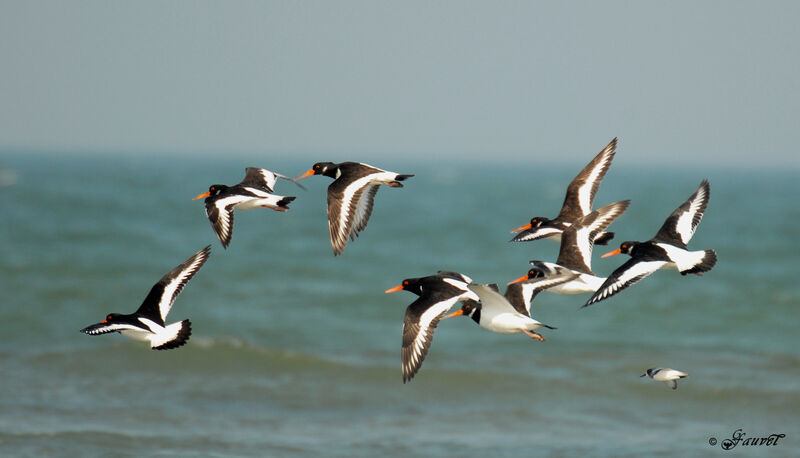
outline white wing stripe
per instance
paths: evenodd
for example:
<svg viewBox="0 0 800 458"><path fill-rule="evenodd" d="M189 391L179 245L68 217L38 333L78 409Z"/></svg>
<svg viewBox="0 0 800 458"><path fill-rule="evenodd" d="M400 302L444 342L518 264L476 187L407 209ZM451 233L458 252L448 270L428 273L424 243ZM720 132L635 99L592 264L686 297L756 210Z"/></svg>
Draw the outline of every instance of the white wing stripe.
<svg viewBox="0 0 800 458"><path fill-rule="evenodd" d="M667 262L661 261L648 261L643 262L639 262L633 265L628 269L621 273L615 282L605 287L602 291L598 291L596 299L598 301L612 295L618 291L630 281L641 276L643 278L653 273L662 267Z"/></svg>
<svg viewBox="0 0 800 458"><path fill-rule="evenodd" d="M432 306L421 314L419 321L419 331L415 337L411 346L412 350L410 361L410 366L416 366L421 360L425 345L425 340L428 334L429 329L433 320L447 312L458 300L458 296L438 303Z"/></svg>
<svg viewBox="0 0 800 458"><path fill-rule="evenodd" d="M200 252L191 263L165 286L159 302L159 308L161 315L162 321L166 322L166 318L176 297L176 293L182 284L184 284L200 267L207 257L204 252Z"/></svg>
<svg viewBox="0 0 800 458"><path fill-rule="evenodd" d="M365 176L353 181L344 190L340 207L339 222L339 233L334 235L343 245L347 240L349 233L347 222L349 219L350 208L352 200L357 191L374 182L378 184L384 181L391 181L397 174L390 172L377 172Z"/></svg>

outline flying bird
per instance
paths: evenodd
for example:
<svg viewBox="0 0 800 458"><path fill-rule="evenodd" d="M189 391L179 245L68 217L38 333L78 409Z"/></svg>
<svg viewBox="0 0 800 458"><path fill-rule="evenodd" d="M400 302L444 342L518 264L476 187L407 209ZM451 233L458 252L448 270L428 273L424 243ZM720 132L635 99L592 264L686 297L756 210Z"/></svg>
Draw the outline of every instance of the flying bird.
<svg viewBox="0 0 800 458"><path fill-rule="evenodd" d="M472 280L467 276L453 272L440 271L437 275L402 280L401 285L388 289L385 293L390 293L403 290L411 292L420 297L409 305L405 312L402 339L402 372L403 384L411 380L418 371L431 345L434 331L440 320L458 301L479 298L466 287Z"/></svg>
<svg viewBox="0 0 800 458"><path fill-rule="evenodd" d="M507 289L505 297L498 292L497 285L491 284L477 284L473 283L468 285L469 289L479 297L479 301L472 300L465 301L460 309L444 317L449 318L457 316L468 316L480 326L492 332L503 334L510 334L523 333L536 340L545 341L544 337L534 330L544 327L551 329L556 329L533 319L530 315L530 301L526 306L517 302L516 306L510 302L508 296L515 297L517 301L522 294L517 285L510 285L511 290Z"/></svg>
<svg viewBox="0 0 800 458"><path fill-rule="evenodd" d="M157 350L173 349L184 345L188 340L191 334L191 323L189 319L167 325L166 319L176 298L188 282L207 260L210 254L211 246L206 246L162 277L152 288L138 309L132 314L109 313L102 322L83 328L81 332L91 335L96 335L117 332L132 339L149 342L152 349Z"/></svg>
<svg viewBox="0 0 800 458"><path fill-rule="evenodd" d="M214 231L225 249L230 244L232 236L234 217L234 209L245 210L260 208L267 208L282 212L290 210L288 204L296 198L292 196L286 197L274 194L274 187L278 178L294 181L293 179L265 169L259 168L247 167L245 178L239 183L233 186L218 184L211 185L208 191L195 197L194 200L204 198L206 213Z"/></svg>
<svg viewBox="0 0 800 458"><path fill-rule="evenodd" d="M646 242L627 241L622 243L618 249L608 253L602 257L613 256L622 253L628 254L632 257L612 273L583 306L584 307L608 298L645 278L660 269L675 268L683 275L692 274L700 275L704 272L711 270L717 262L715 250L687 251L687 245L701 220L707 207L710 195L710 186L707 180L703 180L695 192L667 218L655 236Z"/></svg>
<svg viewBox="0 0 800 458"><path fill-rule="evenodd" d="M530 270L527 274L509 283L517 283L525 281L540 275L544 272L545 276L571 277L567 281L561 282L547 289L548 292L559 294L577 294L594 292L606 279L598 276L591 270L592 242L598 234L604 230L629 207L630 201L624 200L609 204L579 218L563 232L559 254L556 263L534 260L529 262L536 267Z"/></svg>
<svg viewBox="0 0 800 458"><path fill-rule="evenodd" d="M668 386L674 390L677 389L677 380L688 376L689 374L669 368L652 368L647 370L639 377L643 377L647 376L654 380L665 382Z"/></svg>
<svg viewBox="0 0 800 458"><path fill-rule="evenodd" d="M341 255L349 240L354 240L366 226L371 215L375 196L381 184L393 187L403 187L402 181L414 176L409 174L399 174L380 169L363 163L349 162L336 163L328 162L320 162L313 165L311 169L296 178L298 180L314 175L323 175L335 179L328 187L327 195L328 209L328 222L331 244L335 255Z"/></svg>
<svg viewBox="0 0 800 458"><path fill-rule="evenodd" d="M566 194L560 213L553 219L539 216L531 218L530 223L510 231L518 234L510 241L531 241L544 238L560 242L563 231L581 217L589 214L592 210L593 201L599 186L610 166L616 152L617 138L614 138L601 152L597 154L583 170L572 180L567 189ZM599 232L594 239L594 244L605 245L614 237L614 232Z"/></svg>

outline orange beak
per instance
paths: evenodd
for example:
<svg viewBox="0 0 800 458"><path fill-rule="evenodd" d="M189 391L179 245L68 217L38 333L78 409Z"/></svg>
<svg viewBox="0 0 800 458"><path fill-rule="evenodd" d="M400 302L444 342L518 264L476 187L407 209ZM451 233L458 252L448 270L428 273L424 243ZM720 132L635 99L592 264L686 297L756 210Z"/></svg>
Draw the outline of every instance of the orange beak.
<svg viewBox="0 0 800 458"><path fill-rule="evenodd" d="M314 169L310 169L307 171L295 178L295 180L300 180L308 177L315 174L315 173Z"/></svg>
<svg viewBox="0 0 800 458"><path fill-rule="evenodd" d="M527 274L525 275L520 277L507 283L508 285L518 283L524 281L528 279L528 275Z"/></svg>
<svg viewBox="0 0 800 458"><path fill-rule="evenodd" d="M600 257L604 258L614 256L619 254L622 252L621 249L617 249L617 250L612 251L605 254Z"/></svg>
<svg viewBox="0 0 800 458"><path fill-rule="evenodd" d="M207 197L210 195L210 191L205 192L193 198L193 200L196 200Z"/></svg>
<svg viewBox="0 0 800 458"><path fill-rule="evenodd" d="M107 320L103 320L101 323L104 324L109 322Z"/></svg>
<svg viewBox="0 0 800 458"><path fill-rule="evenodd" d="M402 285L398 285L398 286L391 288L385 291L385 293L391 293L401 291L404 289Z"/></svg>
<svg viewBox="0 0 800 458"><path fill-rule="evenodd" d="M527 224L518 228L512 230L511 233L522 232L520 231L531 229L532 227L531 223Z"/></svg>
<svg viewBox="0 0 800 458"><path fill-rule="evenodd" d="M463 310L461 309L458 310L445 316L443 319L451 318L452 317L459 316L463 315Z"/></svg>

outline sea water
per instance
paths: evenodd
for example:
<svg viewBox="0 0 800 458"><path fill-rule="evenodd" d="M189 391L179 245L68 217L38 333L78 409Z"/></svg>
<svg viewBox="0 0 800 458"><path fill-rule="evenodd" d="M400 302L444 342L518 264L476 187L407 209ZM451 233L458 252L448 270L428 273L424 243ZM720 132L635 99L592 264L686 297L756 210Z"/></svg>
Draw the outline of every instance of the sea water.
<svg viewBox="0 0 800 458"><path fill-rule="evenodd" d="M400 350L403 313L416 296L406 292L383 294L405 278L429 275L441 269L463 272L478 282L503 284L527 272L529 259L556 261L558 245L547 240L511 244L509 231L536 216L556 216L569 181L585 164L494 163L358 158L397 172L416 174L401 188L381 188L368 228L337 257L332 255L326 221L327 176L304 179L305 190L279 180L276 193L297 196L288 213L260 210L236 212L232 244L223 250L204 213L203 202L190 199L215 183L236 184L250 165L297 176L318 160L345 160L326 156L308 162L275 157L215 158L16 154L0 157L0 165L15 178L0 188L0 368L0 455L7 456L588 456L726 456L721 444L740 428L749 438L785 434L774 446L747 447L746 456L784 456L800 454L800 319L798 171L639 167L626 165L620 152L601 186L594 207L631 198L631 208L609 228L617 234L609 246L595 246L592 268L606 277L628 257L599 258L625 240L647 240L706 177L711 183L710 204L689 249L715 249L720 262L701 277L664 269L604 302L580 310L588 295L561 296L542 292L533 303L533 317L558 329L541 331L548 340L539 343L523 335L494 335L465 318L446 319L437 328L429 354L413 381L401 383ZM191 318L193 334L184 348L160 352L119 335L88 336L77 332L111 312L132 313L162 275L209 243L213 254L176 300L167 322ZM662 383L639 377L648 367L669 367L689 373L674 392Z"/></svg>

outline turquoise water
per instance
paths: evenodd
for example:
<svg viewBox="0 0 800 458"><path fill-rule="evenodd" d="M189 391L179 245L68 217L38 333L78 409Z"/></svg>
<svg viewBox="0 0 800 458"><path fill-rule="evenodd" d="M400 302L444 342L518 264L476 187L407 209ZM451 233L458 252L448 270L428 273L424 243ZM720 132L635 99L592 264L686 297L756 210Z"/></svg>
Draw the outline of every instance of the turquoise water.
<svg viewBox="0 0 800 458"><path fill-rule="evenodd" d="M579 311L587 296L540 295L534 304L534 317L559 329L546 332L547 342L535 342L522 335L495 335L462 318L442 322L420 373L408 384L401 383L400 346L403 312L415 297L409 293L382 293L405 278L431 274L440 269L461 271L479 282L506 282L527 272L529 259L555 260L559 246L553 242L509 243L509 231L536 215L555 216L567 183L583 165L430 163L366 160L399 173L415 173L403 189L381 189L369 227L338 258L332 256L325 219L326 177L305 179L306 191L280 181L278 193L297 196L290 212L238 211L231 248L223 251L195 197L213 183L237 183L248 166L264 167L295 176L315 162L252 157L247 159L107 158L6 155L0 164L16 174L16 185L0 188L2 215L0 254L2 395L0 399L0 454L7 456L319 456L516 456L723 455L737 453L709 445L709 438L725 439L741 427L748 437L785 433L778 446L747 448L746 456L786 456L800 453L800 396L798 241L797 171L750 171L725 169L646 169L626 167L622 150L600 189L595 206L630 197L632 207L610 228L618 235L610 248L597 247L592 267L605 276L626 259L598 257L624 240L649 238L705 177L711 181L710 206L689 248L717 250L720 263L702 278L661 271L611 299ZM160 353L119 335L87 336L77 331L113 312L131 313L163 274L208 243L213 245L211 258L176 300L169 321L191 318L194 332L186 347ZM653 366L673 367L691 374L674 390L638 375Z"/></svg>

